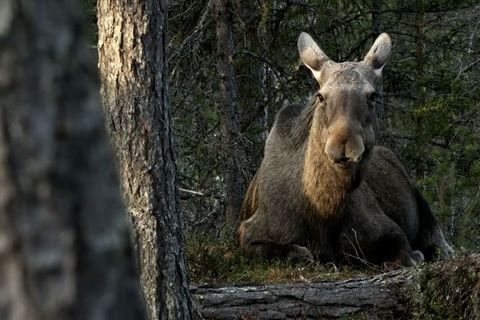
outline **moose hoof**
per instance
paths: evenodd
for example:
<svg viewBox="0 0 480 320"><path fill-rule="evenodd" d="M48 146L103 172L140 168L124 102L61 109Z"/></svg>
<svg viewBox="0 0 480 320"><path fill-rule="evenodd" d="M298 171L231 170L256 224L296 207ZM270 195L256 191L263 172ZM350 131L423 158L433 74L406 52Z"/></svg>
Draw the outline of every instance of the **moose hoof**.
<svg viewBox="0 0 480 320"><path fill-rule="evenodd" d="M445 242L443 245L441 250L443 254L440 255L445 259L448 259L453 257L454 253L455 253L451 246L450 246Z"/></svg>
<svg viewBox="0 0 480 320"><path fill-rule="evenodd" d="M296 261L312 261L315 259L314 258L311 252L305 247L297 245L292 245L291 249L287 256L288 261L289 260Z"/></svg>
<svg viewBox="0 0 480 320"><path fill-rule="evenodd" d="M415 265L422 263L425 259L424 260L424 256L422 252L418 250L414 250L412 253L411 257Z"/></svg>

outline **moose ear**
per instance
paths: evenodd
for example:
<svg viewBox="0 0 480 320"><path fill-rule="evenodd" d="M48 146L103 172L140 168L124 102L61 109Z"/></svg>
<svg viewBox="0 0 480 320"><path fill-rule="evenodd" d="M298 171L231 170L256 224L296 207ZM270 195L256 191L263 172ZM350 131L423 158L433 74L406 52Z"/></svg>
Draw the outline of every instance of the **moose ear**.
<svg viewBox="0 0 480 320"><path fill-rule="evenodd" d="M378 37L365 57L364 61L372 67L377 77L379 77L390 55L392 45L390 36L385 33L381 33Z"/></svg>
<svg viewBox="0 0 480 320"><path fill-rule="evenodd" d="M300 57L303 64L311 70L315 78L319 81L320 72L322 67L326 61L330 60L326 54L322 51L318 45L308 33L302 32L299 37L297 44L299 52Z"/></svg>

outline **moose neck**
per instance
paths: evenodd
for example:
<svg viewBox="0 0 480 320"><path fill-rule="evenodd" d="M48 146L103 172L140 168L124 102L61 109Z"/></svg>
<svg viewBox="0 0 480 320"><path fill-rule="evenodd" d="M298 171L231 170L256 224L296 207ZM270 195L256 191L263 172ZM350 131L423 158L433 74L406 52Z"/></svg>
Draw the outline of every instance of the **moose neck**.
<svg viewBox="0 0 480 320"><path fill-rule="evenodd" d="M322 136L324 131L320 124L319 113L317 110L313 115L310 132L307 141L303 174L303 188L306 196L319 215L324 218L331 219L337 218L343 210L346 199L352 188L352 178L347 175L343 175L337 172L327 157L324 151L325 147Z"/></svg>

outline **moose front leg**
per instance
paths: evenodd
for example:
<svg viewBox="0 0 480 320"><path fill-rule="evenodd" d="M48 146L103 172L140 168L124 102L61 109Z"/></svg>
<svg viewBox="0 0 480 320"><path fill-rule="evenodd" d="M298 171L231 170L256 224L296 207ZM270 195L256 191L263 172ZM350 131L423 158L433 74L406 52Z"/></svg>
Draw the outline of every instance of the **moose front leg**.
<svg viewBox="0 0 480 320"><path fill-rule="evenodd" d="M340 240L341 246L341 250L347 260L355 264L359 264L371 262L376 265L391 268L402 266L414 266L424 261L423 253L419 251L412 251L410 244L405 234L395 223L385 216L377 215L375 221L367 221L368 219L357 220L354 226L350 225L343 230Z"/></svg>
<svg viewBox="0 0 480 320"><path fill-rule="evenodd" d="M412 250L409 242L406 236L401 229L395 226L384 231L386 232L377 240L376 246L381 258L385 260L383 264L387 267L391 266L395 267L402 266L414 266L423 262L424 260L424 256L422 252L418 250Z"/></svg>
<svg viewBox="0 0 480 320"><path fill-rule="evenodd" d="M417 250L413 251L410 253L406 250L400 250L397 254L383 263L383 266L388 269L392 268L396 268L401 266L405 266L409 267L418 265L424 261L424 256L422 252Z"/></svg>
<svg viewBox="0 0 480 320"><path fill-rule="evenodd" d="M242 223L239 229L240 246L248 256L261 256L267 258L277 257L297 261L302 261L307 260L312 261L314 258L310 250L303 246L291 243L278 243L268 237L266 230L262 230L261 226L252 222L252 218Z"/></svg>

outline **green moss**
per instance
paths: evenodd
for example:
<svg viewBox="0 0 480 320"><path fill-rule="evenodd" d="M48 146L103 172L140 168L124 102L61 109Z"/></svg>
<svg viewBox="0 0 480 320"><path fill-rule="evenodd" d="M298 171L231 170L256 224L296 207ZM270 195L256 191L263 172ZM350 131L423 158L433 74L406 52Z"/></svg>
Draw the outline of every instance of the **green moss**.
<svg viewBox="0 0 480 320"><path fill-rule="evenodd" d="M342 266L338 267L332 264L323 264L315 262L301 262L284 261L277 259L268 260L258 257L254 258L246 257L235 242L231 241L222 242L218 241L200 241L188 240L186 248L190 279L194 283L288 283L309 282L329 280L339 280L363 277L379 272L378 269L361 270L346 266Z"/></svg>
<svg viewBox="0 0 480 320"><path fill-rule="evenodd" d="M450 319L454 320L461 319L480 319L480 263L478 255L463 255L447 263L427 265L421 274L419 283L420 287L418 303L416 307L416 318L429 320Z"/></svg>

